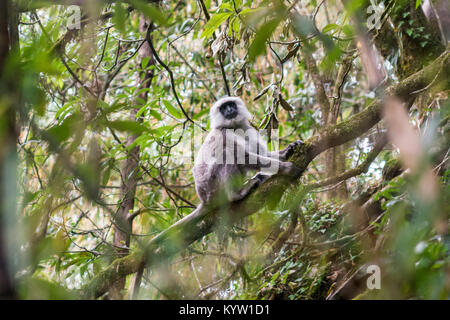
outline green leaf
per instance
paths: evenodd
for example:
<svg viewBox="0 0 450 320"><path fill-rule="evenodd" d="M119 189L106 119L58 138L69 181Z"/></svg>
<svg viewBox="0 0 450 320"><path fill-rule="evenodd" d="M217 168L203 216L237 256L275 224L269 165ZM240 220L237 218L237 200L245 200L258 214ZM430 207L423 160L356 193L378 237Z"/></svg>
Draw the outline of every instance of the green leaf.
<svg viewBox="0 0 450 320"><path fill-rule="evenodd" d="M173 130L175 126L166 125L155 129L150 130L152 131L150 132L158 137L161 137L167 133L173 131Z"/></svg>
<svg viewBox="0 0 450 320"><path fill-rule="evenodd" d="M144 57L141 62L141 65L142 69L145 69L147 66L150 59L150 57L146 56L148 57Z"/></svg>
<svg viewBox="0 0 450 320"><path fill-rule="evenodd" d="M324 33L326 33L333 30L338 29L339 29L339 26L336 24L331 23L327 25L322 29L323 34Z"/></svg>
<svg viewBox="0 0 450 320"><path fill-rule="evenodd" d="M224 13L219 13L212 16L205 26L203 31L201 35L201 37L208 39L222 23L227 20L227 18L231 16L232 12L226 12Z"/></svg>
<svg viewBox="0 0 450 320"><path fill-rule="evenodd" d="M234 11L234 9L231 3L222 2L222 4L218 7L221 9L228 9L226 10Z"/></svg>
<svg viewBox="0 0 450 320"><path fill-rule="evenodd" d="M129 2L137 9L142 12L142 13L153 21L160 25L165 26L167 23L167 18L166 16L156 5L147 3L140 0L130 0Z"/></svg>
<svg viewBox="0 0 450 320"><path fill-rule="evenodd" d="M59 144L60 143L68 139L70 136L72 132L74 127L81 119L80 115L78 114L74 114L65 118L61 123L54 126L43 132L45 138L45 136L46 136L51 139L57 140Z"/></svg>
<svg viewBox="0 0 450 320"><path fill-rule="evenodd" d="M59 109L58 110L55 115L55 119L65 118L64 117L65 115L72 110L72 103L67 103L64 105Z"/></svg>
<svg viewBox="0 0 450 320"><path fill-rule="evenodd" d="M348 15L352 14L358 10L363 6L364 2L364 0L350 0L344 2L344 6Z"/></svg>
<svg viewBox="0 0 450 320"><path fill-rule="evenodd" d="M275 30L278 25L280 21L278 18L276 18L262 25L257 32L255 37L252 43L249 48L248 55L250 61L254 61L256 57L265 52L266 46L266 42L270 37Z"/></svg>
<svg viewBox="0 0 450 320"><path fill-rule="evenodd" d="M247 15L248 17L248 15L253 13L253 14L259 11L264 10L264 8L247 8L243 9L243 10L239 12L239 16L243 17L241 18L246 18Z"/></svg>
<svg viewBox="0 0 450 320"><path fill-rule="evenodd" d="M237 37L239 40L241 27L240 24L240 20L236 18L235 18L232 23L231 25L230 32L233 31L236 38Z"/></svg>
<svg viewBox="0 0 450 320"><path fill-rule="evenodd" d="M347 37L353 37L354 35L354 31L352 27L353 26L348 25L345 25L342 29L342 30Z"/></svg>
<svg viewBox="0 0 450 320"><path fill-rule="evenodd" d="M144 126L136 122L132 121L117 120L115 121L106 121L105 124L107 127L120 131L126 131L139 134L147 130Z"/></svg>
<svg viewBox="0 0 450 320"><path fill-rule="evenodd" d="M115 10L112 20L115 25L115 26L121 33L125 33L125 23L127 15L127 11L126 10L122 5L121 3L117 3L115 7Z"/></svg>
<svg viewBox="0 0 450 320"><path fill-rule="evenodd" d="M107 185L111 175L111 169L112 169L110 165L108 166L107 166L103 174L102 181L102 185Z"/></svg>
<svg viewBox="0 0 450 320"><path fill-rule="evenodd" d="M136 114L135 119L138 119L146 110L149 107L148 104L146 104L140 108Z"/></svg>
<svg viewBox="0 0 450 320"><path fill-rule="evenodd" d="M152 109L148 112L150 112L150 114L158 120L162 120L162 118L160 114L155 110Z"/></svg>
<svg viewBox="0 0 450 320"><path fill-rule="evenodd" d="M130 106L126 103L122 102L116 102L109 106L108 104L101 100L98 100L98 106L102 109L104 114L107 114L115 112L125 107L126 107Z"/></svg>
<svg viewBox="0 0 450 320"><path fill-rule="evenodd" d="M168 101L164 99L162 101L164 105L168 111L171 115L178 119L181 119L183 117L180 111L176 108Z"/></svg>

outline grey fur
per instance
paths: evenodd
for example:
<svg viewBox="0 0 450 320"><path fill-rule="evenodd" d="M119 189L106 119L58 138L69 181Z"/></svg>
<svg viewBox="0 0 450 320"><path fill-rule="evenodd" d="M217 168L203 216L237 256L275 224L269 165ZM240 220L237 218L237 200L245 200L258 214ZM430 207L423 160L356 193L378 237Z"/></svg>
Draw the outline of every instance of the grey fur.
<svg viewBox="0 0 450 320"><path fill-rule="evenodd" d="M285 161L293 151L296 146L303 142L296 141L280 152L268 152L266 144L261 138L256 130L249 124L250 114L242 100L237 97L225 97L218 100L212 107L210 111L211 129L199 151L195 160L193 172L197 193L203 204L215 199L221 194L225 195L227 201L231 202L242 200L256 187L269 176L266 172L261 172L244 185L236 186L232 183L235 178L244 176L250 170L266 170L270 168L278 168L280 173L284 175L299 176L300 170L291 163ZM231 119L226 119L220 111L222 105L233 101L237 107L237 115ZM236 128L246 133L247 141L239 131L235 132Z"/></svg>

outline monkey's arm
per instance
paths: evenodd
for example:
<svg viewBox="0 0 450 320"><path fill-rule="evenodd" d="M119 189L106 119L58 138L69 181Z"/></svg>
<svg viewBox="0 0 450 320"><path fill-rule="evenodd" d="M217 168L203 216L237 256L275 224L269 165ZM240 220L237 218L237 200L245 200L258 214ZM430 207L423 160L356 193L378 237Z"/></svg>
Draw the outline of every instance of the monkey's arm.
<svg viewBox="0 0 450 320"><path fill-rule="evenodd" d="M266 174L275 174L279 173L283 175L299 176L302 173L293 163L279 160L278 157L272 157L266 156L251 152L246 151L245 156L245 167L249 169L256 170L262 170Z"/></svg>
<svg viewBox="0 0 450 320"><path fill-rule="evenodd" d="M268 154L269 157L279 159L282 161L286 161L293 153L295 149L303 144L303 142L302 140L298 140L294 142L289 144L286 148L280 151L276 151L270 152Z"/></svg>

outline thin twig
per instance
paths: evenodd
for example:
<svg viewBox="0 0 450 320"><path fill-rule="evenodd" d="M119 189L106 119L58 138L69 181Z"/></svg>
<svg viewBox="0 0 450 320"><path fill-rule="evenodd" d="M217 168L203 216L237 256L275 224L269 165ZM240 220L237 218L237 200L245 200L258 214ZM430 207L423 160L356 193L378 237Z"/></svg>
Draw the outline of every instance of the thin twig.
<svg viewBox="0 0 450 320"><path fill-rule="evenodd" d="M207 131L204 127L197 123L193 120L191 118L187 113L182 104L178 96L177 92L175 88L175 82L172 70L161 60L153 45L151 34L153 28L151 23L147 30L146 39L147 42L151 50L153 55L157 61L168 73L170 78L171 86L172 91L176 101L180 109L187 120L188 121L202 129L203 131Z"/></svg>

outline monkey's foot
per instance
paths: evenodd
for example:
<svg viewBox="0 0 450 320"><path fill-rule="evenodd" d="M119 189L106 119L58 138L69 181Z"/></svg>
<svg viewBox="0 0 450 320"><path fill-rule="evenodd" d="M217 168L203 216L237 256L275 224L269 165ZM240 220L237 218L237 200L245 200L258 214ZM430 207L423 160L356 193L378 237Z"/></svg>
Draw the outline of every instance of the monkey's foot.
<svg viewBox="0 0 450 320"><path fill-rule="evenodd" d="M305 143L301 140L297 140L297 141L290 143L286 149L285 148L284 158L287 159L294 153L295 149L301 146L301 145Z"/></svg>
<svg viewBox="0 0 450 320"><path fill-rule="evenodd" d="M255 175L255 176L251 178L252 180L255 179L259 181L259 185L260 184L267 180L270 176L271 175L264 174L260 172Z"/></svg>

